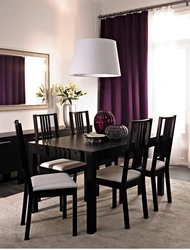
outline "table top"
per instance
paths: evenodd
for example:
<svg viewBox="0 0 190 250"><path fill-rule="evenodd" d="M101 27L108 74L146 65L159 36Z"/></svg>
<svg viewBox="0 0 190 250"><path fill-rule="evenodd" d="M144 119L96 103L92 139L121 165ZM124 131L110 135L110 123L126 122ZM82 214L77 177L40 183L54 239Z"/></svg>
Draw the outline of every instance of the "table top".
<svg viewBox="0 0 190 250"><path fill-rule="evenodd" d="M89 152L91 153L100 151L117 147L122 147L126 145L127 141L128 140L111 140L107 138L101 142L97 143L93 143L89 142L87 138L86 138L82 135L71 135L67 136L55 138L44 140L39 140L38 142L32 141L29 142L29 144L36 145L34 144L41 145L51 147L66 148L64 149L80 150L85 152Z"/></svg>

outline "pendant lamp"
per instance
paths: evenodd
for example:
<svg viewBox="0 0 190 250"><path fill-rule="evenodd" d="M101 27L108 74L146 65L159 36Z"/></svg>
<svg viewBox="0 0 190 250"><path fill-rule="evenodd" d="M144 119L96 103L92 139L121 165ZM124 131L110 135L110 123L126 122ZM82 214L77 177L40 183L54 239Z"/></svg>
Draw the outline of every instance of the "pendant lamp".
<svg viewBox="0 0 190 250"><path fill-rule="evenodd" d="M88 38L82 39L77 41L75 47L73 59L71 67L70 75L74 76L89 77L116 77L121 76L119 61L116 43L116 41L111 39L97 38Z"/></svg>

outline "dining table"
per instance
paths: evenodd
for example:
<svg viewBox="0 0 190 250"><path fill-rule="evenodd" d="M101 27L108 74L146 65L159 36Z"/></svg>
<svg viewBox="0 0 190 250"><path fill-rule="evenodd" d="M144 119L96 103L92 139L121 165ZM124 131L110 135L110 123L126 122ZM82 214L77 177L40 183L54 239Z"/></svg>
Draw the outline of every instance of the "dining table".
<svg viewBox="0 0 190 250"><path fill-rule="evenodd" d="M71 135L62 137L47 139L46 140L32 141L28 142L28 148L29 166L31 175L37 175L37 155L51 156L52 157L58 158L62 157L67 158L74 160L79 160L87 162L86 172L85 189L86 194L87 218L87 234L94 234L97 229L96 196L97 192L96 185L96 171L99 167L99 162L112 158L116 158L124 155L126 147L127 139L117 140L111 140L106 137L102 138L101 142L91 142L86 138L82 135ZM159 189L159 194L163 196L162 182Z"/></svg>

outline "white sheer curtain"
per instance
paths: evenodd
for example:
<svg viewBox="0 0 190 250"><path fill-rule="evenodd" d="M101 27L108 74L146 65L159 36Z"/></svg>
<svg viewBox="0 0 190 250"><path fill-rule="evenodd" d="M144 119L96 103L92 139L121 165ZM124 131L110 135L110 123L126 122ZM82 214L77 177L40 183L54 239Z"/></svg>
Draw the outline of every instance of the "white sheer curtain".
<svg viewBox="0 0 190 250"><path fill-rule="evenodd" d="M149 117L153 117L153 131L157 131L156 130L159 115L167 115L176 114L177 118L170 164L175 164L190 165L190 34L189 30L190 24L190 12L185 13L181 12L176 13L169 7L165 9L150 11L149 14L149 54L148 63L149 91L148 95L149 97Z"/></svg>

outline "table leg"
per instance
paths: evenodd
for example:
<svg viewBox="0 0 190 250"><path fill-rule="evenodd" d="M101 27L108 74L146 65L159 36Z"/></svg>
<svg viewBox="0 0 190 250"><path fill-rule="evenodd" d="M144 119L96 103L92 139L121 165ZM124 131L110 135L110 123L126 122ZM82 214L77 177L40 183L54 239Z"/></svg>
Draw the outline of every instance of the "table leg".
<svg viewBox="0 0 190 250"><path fill-rule="evenodd" d="M86 185L87 203L87 232L88 234L92 234L96 232L96 180L95 182L96 174L96 169L98 165L97 159L99 158L95 155L97 154L90 154L88 155L87 156L87 161L86 180Z"/></svg>

